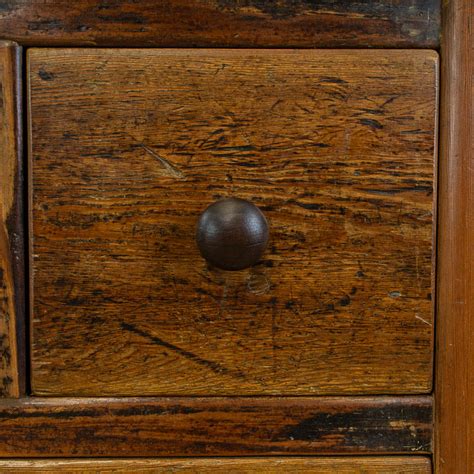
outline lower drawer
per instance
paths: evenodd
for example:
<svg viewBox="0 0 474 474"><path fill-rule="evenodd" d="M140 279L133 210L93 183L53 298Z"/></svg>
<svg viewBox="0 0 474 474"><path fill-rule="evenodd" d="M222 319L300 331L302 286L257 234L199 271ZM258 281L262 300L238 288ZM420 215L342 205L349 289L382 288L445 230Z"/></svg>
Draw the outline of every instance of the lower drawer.
<svg viewBox="0 0 474 474"><path fill-rule="evenodd" d="M431 463L429 458L419 457L349 457L345 458L330 457L326 458L240 458L204 459L173 459L83 460L6 460L0 461L0 469L2 473L62 472L81 473L122 473L126 472L143 473L179 472L184 473L253 473L257 472L274 473L337 473L341 474L350 473L395 473L412 474L431 473Z"/></svg>

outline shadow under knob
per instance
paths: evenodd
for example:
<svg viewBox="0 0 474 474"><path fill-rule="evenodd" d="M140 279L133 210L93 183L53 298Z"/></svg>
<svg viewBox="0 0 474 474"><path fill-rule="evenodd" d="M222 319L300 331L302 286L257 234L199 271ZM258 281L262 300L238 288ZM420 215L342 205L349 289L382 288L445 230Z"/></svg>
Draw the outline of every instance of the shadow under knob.
<svg viewBox="0 0 474 474"><path fill-rule="evenodd" d="M197 244L201 254L206 260L214 266L226 270L239 270L249 267L258 262L264 251L268 242L269 233L267 220L261 211L251 202L238 198L227 198L211 204L201 215L198 221L196 236Z"/></svg>

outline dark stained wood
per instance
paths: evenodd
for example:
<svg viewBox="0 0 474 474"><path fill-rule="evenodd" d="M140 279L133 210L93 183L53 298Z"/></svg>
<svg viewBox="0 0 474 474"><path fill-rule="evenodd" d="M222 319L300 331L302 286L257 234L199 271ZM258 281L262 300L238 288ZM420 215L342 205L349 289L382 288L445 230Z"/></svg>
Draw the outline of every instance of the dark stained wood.
<svg viewBox="0 0 474 474"><path fill-rule="evenodd" d="M20 120L21 110L21 50L15 43L0 41L0 397L18 397L25 390L24 369L24 294L23 215L22 148L21 142L22 136Z"/></svg>
<svg viewBox="0 0 474 474"><path fill-rule="evenodd" d="M396 393L430 392L432 377L432 315L433 189L437 80L437 54L427 51L113 50L30 49L29 53L32 225L32 388L36 395L194 395ZM250 200L264 212L272 230L270 245L259 264L240 272L224 272L208 267L200 255L194 238L198 216L211 202L230 195Z"/></svg>
<svg viewBox="0 0 474 474"><path fill-rule="evenodd" d="M199 217L197 225L196 242L203 257L212 265L225 270L241 270L256 264L259 262L267 246L269 236L268 223L262 212L251 202L233 197L220 200L210 205Z"/></svg>
<svg viewBox="0 0 474 474"><path fill-rule="evenodd" d="M199 456L291 454L336 454L429 453L431 449L432 423L432 401L430 396L396 397L294 398L264 397L250 398L157 398L75 399L33 398L29 400L5 400L0 406L0 457L64 457Z"/></svg>
<svg viewBox="0 0 474 474"><path fill-rule="evenodd" d="M154 473L197 473L201 474L218 473L251 474L260 473L271 474L290 473L335 474L432 474L430 458L418 456L414 457L392 456L394 457L365 457L289 458L242 458L186 459L114 459L100 460L96 459L82 460L73 459L63 460L0 460L0 469L3 474L30 473L49 473L62 472L88 474L123 473L132 472L137 474Z"/></svg>
<svg viewBox="0 0 474 474"><path fill-rule="evenodd" d="M273 2L264 0L166 0L162 1L148 0L135 1L125 0L82 0L78 3L60 0L10 0L0 5L0 33L2 37L15 40L25 45L98 46L183 47L433 47L439 46L440 0L381 0L370 2L363 0L306 0Z"/></svg>
<svg viewBox="0 0 474 474"><path fill-rule="evenodd" d="M445 1L442 83L441 138L439 197L438 283L437 348L436 397L436 466L439 473L472 474L474 470L474 242L474 36L473 24L474 3L470 0Z"/></svg>

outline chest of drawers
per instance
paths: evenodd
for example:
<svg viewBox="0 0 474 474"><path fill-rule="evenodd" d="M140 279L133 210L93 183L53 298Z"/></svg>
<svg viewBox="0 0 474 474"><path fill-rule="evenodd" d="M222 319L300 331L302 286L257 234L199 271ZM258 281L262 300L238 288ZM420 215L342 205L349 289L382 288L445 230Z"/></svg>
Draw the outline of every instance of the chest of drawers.
<svg viewBox="0 0 474 474"><path fill-rule="evenodd" d="M162 4L81 2L67 11L61 2L42 4L14 2L0 16L4 39L0 51L2 178L2 310L0 324L3 390L0 405L1 472L90 472L430 472L433 451L436 471L459 473L472 471L472 291L472 150L470 51L466 14L471 7L461 0L445 6L443 25L440 21L441 7L434 2L382 2L370 8L361 2L335 4L203 2Z"/></svg>

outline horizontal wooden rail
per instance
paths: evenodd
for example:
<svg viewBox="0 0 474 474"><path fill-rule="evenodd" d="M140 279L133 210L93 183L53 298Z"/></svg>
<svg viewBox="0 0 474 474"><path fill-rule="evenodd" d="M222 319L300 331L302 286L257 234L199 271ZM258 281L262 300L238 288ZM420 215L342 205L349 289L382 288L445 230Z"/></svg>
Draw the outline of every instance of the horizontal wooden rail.
<svg viewBox="0 0 474 474"><path fill-rule="evenodd" d="M440 0L380 0L373 2L358 0L279 1L275 2L259 0L167 0L163 1L147 0L136 1L118 0L111 2L88 0L77 2L33 0L9 0L0 6L0 36L27 45L57 45L163 47L403 47L436 48L439 43L440 15Z"/></svg>
<svg viewBox="0 0 474 474"><path fill-rule="evenodd" d="M112 473L119 473L132 472L143 474L148 473L164 473L235 474L251 474L262 472L269 474L348 474L356 472L384 474L392 474L396 472L407 474L431 474L431 462L429 458L421 456L387 456L367 457L295 457L209 458L117 459L56 459L0 460L0 471L5 474L28 473L49 473L54 472L87 473L91 472Z"/></svg>
<svg viewBox="0 0 474 474"><path fill-rule="evenodd" d="M398 397L380 396L372 397L281 398L277 397L247 398L83 398L37 398L3 401L0 405L0 457L99 457L261 455L304 454L425 454L431 452L432 424L432 399L428 396L404 396Z"/></svg>

